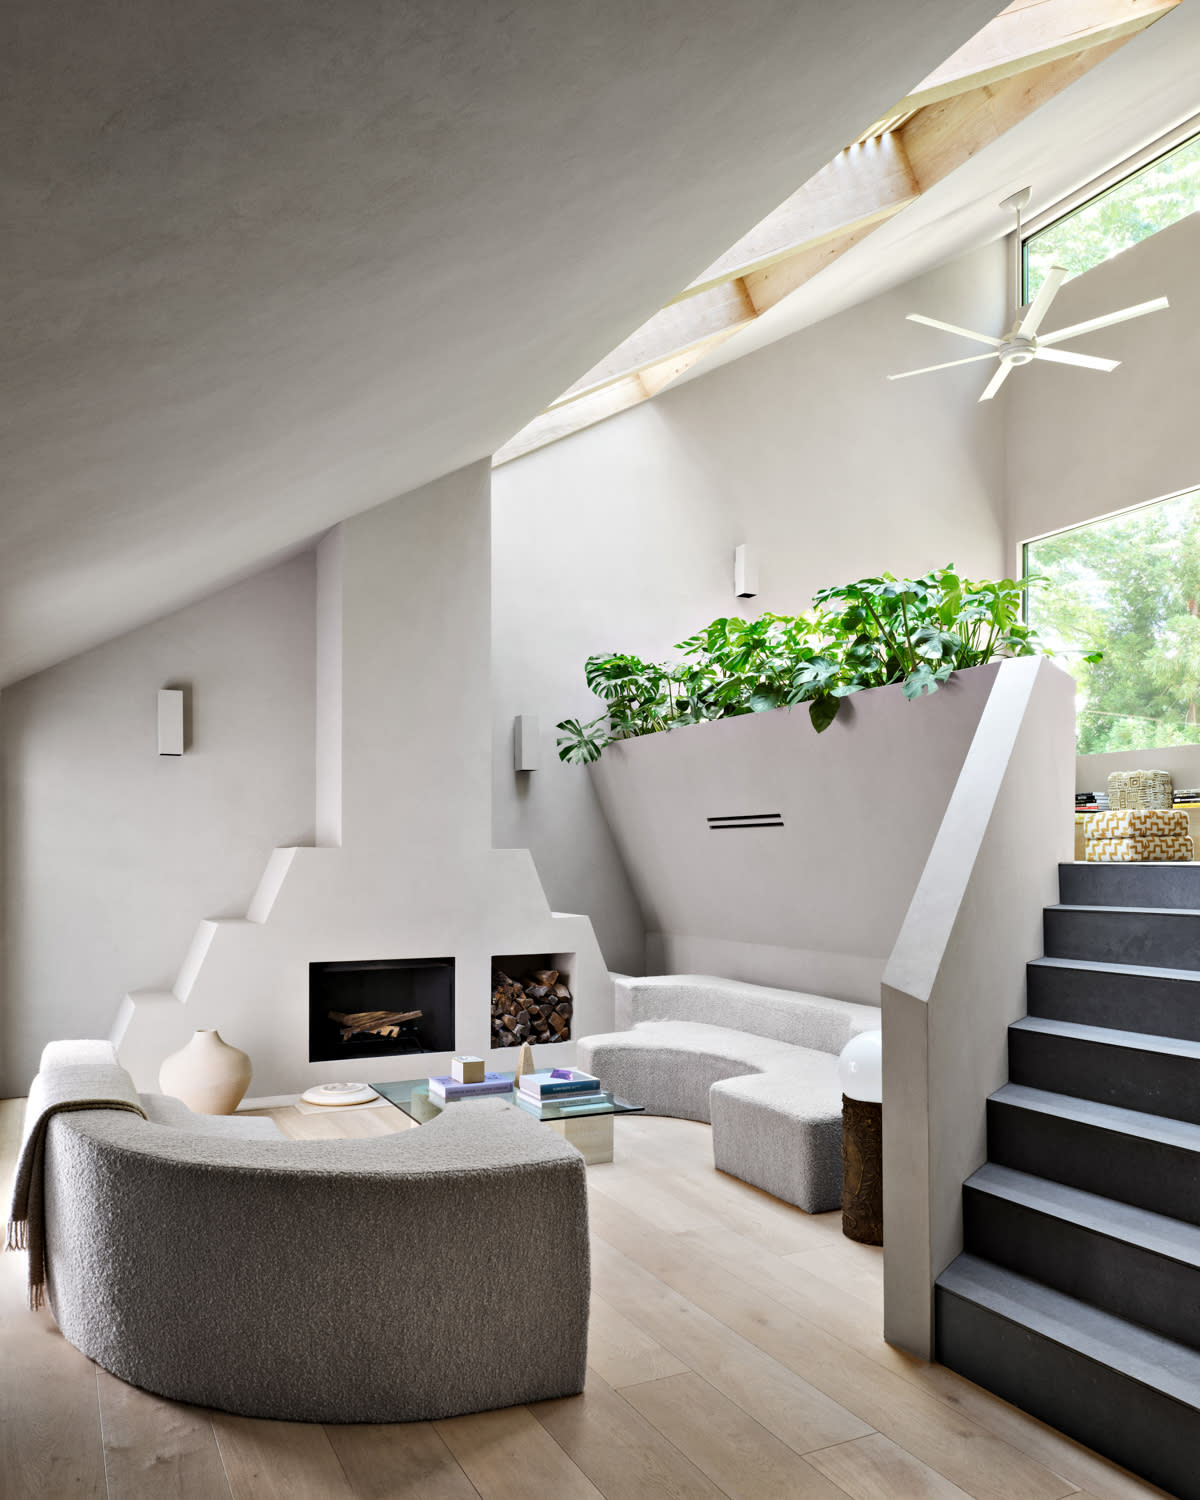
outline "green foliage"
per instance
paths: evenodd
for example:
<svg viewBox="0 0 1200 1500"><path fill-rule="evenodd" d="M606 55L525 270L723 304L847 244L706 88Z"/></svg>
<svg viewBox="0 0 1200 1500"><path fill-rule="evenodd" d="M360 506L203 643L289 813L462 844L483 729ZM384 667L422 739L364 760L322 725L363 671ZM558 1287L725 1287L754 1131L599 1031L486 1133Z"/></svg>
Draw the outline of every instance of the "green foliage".
<svg viewBox="0 0 1200 1500"><path fill-rule="evenodd" d="M1033 238L1027 244L1027 296L1032 299L1050 267L1059 264L1074 277L1200 209L1200 138L1189 142Z"/></svg>
<svg viewBox="0 0 1200 1500"><path fill-rule="evenodd" d="M1189 494L1034 543L1027 550L1029 562L1049 578L1053 586L1031 601L1030 616L1052 646L1080 652L1080 660L1068 665L1078 681L1078 747L1081 754L1200 742L1200 494Z"/></svg>
<svg viewBox="0 0 1200 1500"><path fill-rule="evenodd" d="M571 718L558 723L560 759L582 765L596 760L608 743L693 723L807 703L812 724L820 733L834 721L846 695L898 681L909 699L936 691L954 672L1003 656L1030 655L1044 649L1020 616L1023 593L1036 579L971 582L947 567L914 579L896 579L889 574L818 592L813 614L792 616L763 615L753 621L722 617L676 646L683 659L660 665L622 654L593 655L584 666L587 684L604 702L604 712L587 724Z"/></svg>

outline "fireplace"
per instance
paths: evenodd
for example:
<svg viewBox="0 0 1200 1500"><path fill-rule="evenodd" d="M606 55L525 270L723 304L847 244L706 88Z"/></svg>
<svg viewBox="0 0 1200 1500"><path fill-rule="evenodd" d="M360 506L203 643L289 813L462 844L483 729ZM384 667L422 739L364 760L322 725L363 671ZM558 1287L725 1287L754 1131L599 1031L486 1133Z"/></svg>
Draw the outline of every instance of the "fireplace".
<svg viewBox="0 0 1200 1500"><path fill-rule="evenodd" d="M309 1062L320 1062L454 1051L455 962L452 957L309 963Z"/></svg>

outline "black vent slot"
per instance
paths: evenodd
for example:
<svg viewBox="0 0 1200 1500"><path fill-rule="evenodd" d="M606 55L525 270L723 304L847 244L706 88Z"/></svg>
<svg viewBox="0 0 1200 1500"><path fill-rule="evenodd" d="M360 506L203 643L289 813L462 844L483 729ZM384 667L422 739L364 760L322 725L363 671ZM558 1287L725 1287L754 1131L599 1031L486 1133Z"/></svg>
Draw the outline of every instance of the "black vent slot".
<svg viewBox="0 0 1200 1500"><path fill-rule="evenodd" d="M783 816L777 812L759 814L711 816L706 819L710 831L719 831L758 828L784 828Z"/></svg>

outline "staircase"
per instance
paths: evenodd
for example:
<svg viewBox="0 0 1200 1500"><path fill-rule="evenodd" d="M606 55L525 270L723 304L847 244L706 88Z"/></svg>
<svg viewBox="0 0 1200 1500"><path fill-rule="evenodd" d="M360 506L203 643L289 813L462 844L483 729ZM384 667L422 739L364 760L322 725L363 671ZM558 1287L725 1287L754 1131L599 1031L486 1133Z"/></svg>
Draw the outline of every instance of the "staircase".
<svg viewBox="0 0 1200 1500"><path fill-rule="evenodd" d="M988 1100L988 1161L964 1186L964 1251L936 1282L937 1356L942 1363L1185 1500L1200 1500L1200 865L1067 865L1060 866L1060 904L1045 911L1045 956L1028 965L1028 1015L1009 1029L1010 1082Z"/></svg>

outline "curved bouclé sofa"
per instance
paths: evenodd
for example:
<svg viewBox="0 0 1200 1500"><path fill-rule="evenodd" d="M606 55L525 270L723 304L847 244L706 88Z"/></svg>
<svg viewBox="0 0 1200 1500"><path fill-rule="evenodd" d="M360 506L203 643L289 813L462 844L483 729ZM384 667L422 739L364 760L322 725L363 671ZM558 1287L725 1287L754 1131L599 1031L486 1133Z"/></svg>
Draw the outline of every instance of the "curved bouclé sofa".
<svg viewBox="0 0 1200 1500"><path fill-rule="evenodd" d="M653 1113L711 1122L715 1166L809 1212L824 1212L841 1206L841 1092L837 1069L837 1056L851 1037L880 1025L878 1008L698 974L641 978L615 977L617 1016L627 1024L623 1031L583 1038L577 1046L581 1066L597 1074L606 1088Z"/></svg>
<svg viewBox="0 0 1200 1500"><path fill-rule="evenodd" d="M256 1417L335 1423L434 1419L577 1393L584 1384L589 1283L585 1169L582 1157L552 1132L496 1099L458 1103L421 1128L373 1139L285 1141L271 1125L247 1139L244 1121L192 1116L178 1101L142 1096L149 1118L108 1108L58 1114L48 1122L45 1151L46 1288L54 1315L67 1340L115 1375L161 1396Z"/></svg>

